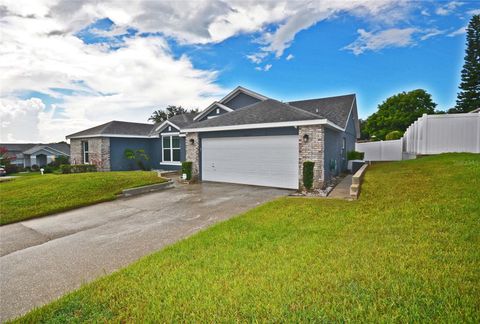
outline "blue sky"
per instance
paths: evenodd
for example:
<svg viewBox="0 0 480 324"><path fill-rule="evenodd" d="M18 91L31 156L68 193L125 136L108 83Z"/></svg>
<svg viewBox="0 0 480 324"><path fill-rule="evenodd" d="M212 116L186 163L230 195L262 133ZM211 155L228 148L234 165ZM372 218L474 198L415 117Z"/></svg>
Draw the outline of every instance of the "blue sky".
<svg viewBox="0 0 480 324"><path fill-rule="evenodd" d="M75 3L59 0L54 4L41 0L30 6L8 5L7 15L0 20L4 31L4 46L0 52L11 64L0 65L2 87L1 97L2 141L62 140L69 133L114 119L145 122L152 110L172 104L201 109L239 85L284 101L357 93L360 118L365 118L376 110L378 104L395 93L421 88L431 93L440 111L454 106L459 82L465 47L464 29L473 13L480 13L478 1L427 1L389 0L348 2L314 1L304 2L223 2L219 0L175 3L141 1L121 7L115 2L80 1Z"/></svg>

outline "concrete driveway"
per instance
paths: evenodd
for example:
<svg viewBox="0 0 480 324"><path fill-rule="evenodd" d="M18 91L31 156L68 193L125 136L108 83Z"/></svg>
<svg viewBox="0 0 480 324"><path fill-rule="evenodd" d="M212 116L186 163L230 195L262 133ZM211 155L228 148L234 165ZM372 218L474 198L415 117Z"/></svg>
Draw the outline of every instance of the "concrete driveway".
<svg viewBox="0 0 480 324"><path fill-rule="evenodd" d="M0 227L0 318L1 322L23 314L33 308L47 303L80 286L98 277L121 268L143 256L190 235L215 223L229 218L265 202L291 192L286 190L218 183L204 183L193 185L178 185L174 188L135 197L121 199L50 216Z"/></svg>

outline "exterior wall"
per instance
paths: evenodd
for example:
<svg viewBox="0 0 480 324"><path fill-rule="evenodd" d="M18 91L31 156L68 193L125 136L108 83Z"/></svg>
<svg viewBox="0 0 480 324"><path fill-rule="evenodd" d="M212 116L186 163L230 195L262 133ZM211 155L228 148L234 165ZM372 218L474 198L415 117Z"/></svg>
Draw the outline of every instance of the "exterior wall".
<svg viewBox="0 0 480 324"><path fill-rule="evenodd" d="M355 120L352 114L347 122L347 125L345 131L341 131L331 128L325 128L325 142L324 157L325 183L331 180L331 178L347 171L347 152L355 150L356 136ZM345 138L346 147L342 150L343 142L343 138Z"/></svg>
<svg viewBox="0 0 480 324"><path fill-rule="evenodd" d="M110 138L99 137L97 138L72 139L70 144L71 154L70 158L72 164L83 164L83 155L81 141L88 141L89 149L89 159L91 164L97 165L98 171L110 171Z"/></svg>
<svg viewBox="0 0 480 324"><path fill-rule="evenodd" d="M124 153L126 149L130 149L134 150L143 149L149 157L149 161L144 162L146 167L149 167L154 169L159 168L159 164L161 157L161 138L155 138L149 139L145 138L110 138L110 157L111 169L112 171L131 170L138 170L139 168L136 162L125 158Z"/></svg>
<svg viewBox="0 0 480 324"><path fill-rule="evenodd" d="M299 188L303 189L303 162L308 161L315 162L314 169L314 175L313 188L323 188L324 184L324 127L320 125L313 125L309 126L300 126L298 135L299 141ZM308 140L306 143L303 139L305 135L308 135Z"/></svg>
<svg viewBox="0 0 480 324"><path fill-rule="evenodd" d="M186 161L192 161L192 180L194 181L199 180L200 170L200 139L198 133L188 133L185 138L186 148Z"/></svg>
<svg viewBox="0 0 480 324"><path fill-rule="evenodd" d="M226 105L226 106L235 110L260 101L259 99L250 96L243 93L240 93L225 103L223 104Z"/></svg>
<svg viewBox="0 0 480 324"><path fill-rule="evenodd" d="M71 139L70 142L70 160L71 164L82 164L83 160L82 156L81 139Z"/></svg>

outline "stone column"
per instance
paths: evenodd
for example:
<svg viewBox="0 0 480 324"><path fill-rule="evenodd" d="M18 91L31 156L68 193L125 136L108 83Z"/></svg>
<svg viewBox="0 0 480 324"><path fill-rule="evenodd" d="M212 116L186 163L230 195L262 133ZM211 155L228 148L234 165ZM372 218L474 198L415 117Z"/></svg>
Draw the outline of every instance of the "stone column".
<svg viewBox="0 0 480 324"><path fill-rule="evenodd" d="M200 151L200 141L198 133L186 133L186 143L185 141L186 148L186 161L192 162L192 181L199 181L199 171L200 165L199 167Z"/></svg>
<svg viewBox="0 0 480 324"><path fill-rule="evenodd" d="M313 189L323 188L324 184L324 170L323 166L324 162L324 128L320 125L311 125L309 126L300 126L298 138L299 142L299 188L304 190L303 181L303 162L308 161L315 162L314 169ZM308 136L308 138L305 142L306 136Z"/></svg>

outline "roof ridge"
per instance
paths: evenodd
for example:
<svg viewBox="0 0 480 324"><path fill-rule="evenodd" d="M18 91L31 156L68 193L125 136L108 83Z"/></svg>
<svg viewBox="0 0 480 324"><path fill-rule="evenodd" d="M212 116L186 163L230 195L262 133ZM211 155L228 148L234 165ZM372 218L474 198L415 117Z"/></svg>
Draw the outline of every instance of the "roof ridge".
<svg viewBox="0 0 480 324"><path fill-rule="evenodd" d="M288 103L282 102L274 99L270 99L281 103L299 112L304 113L313 117L318 117L325 118L318 114L312 113L303 109L293 106Z"/></svg>
<svg viewBox="0 0 480 324"><path fill-rule="evenodd" d="M343 97L352 96L356 97L356 93L349 93L351 94L347 94L334 96L327 97L315 98L306 99L296 100L289 101L288 103L308 101L317 100L331 99L336 98Z"/></svg>

